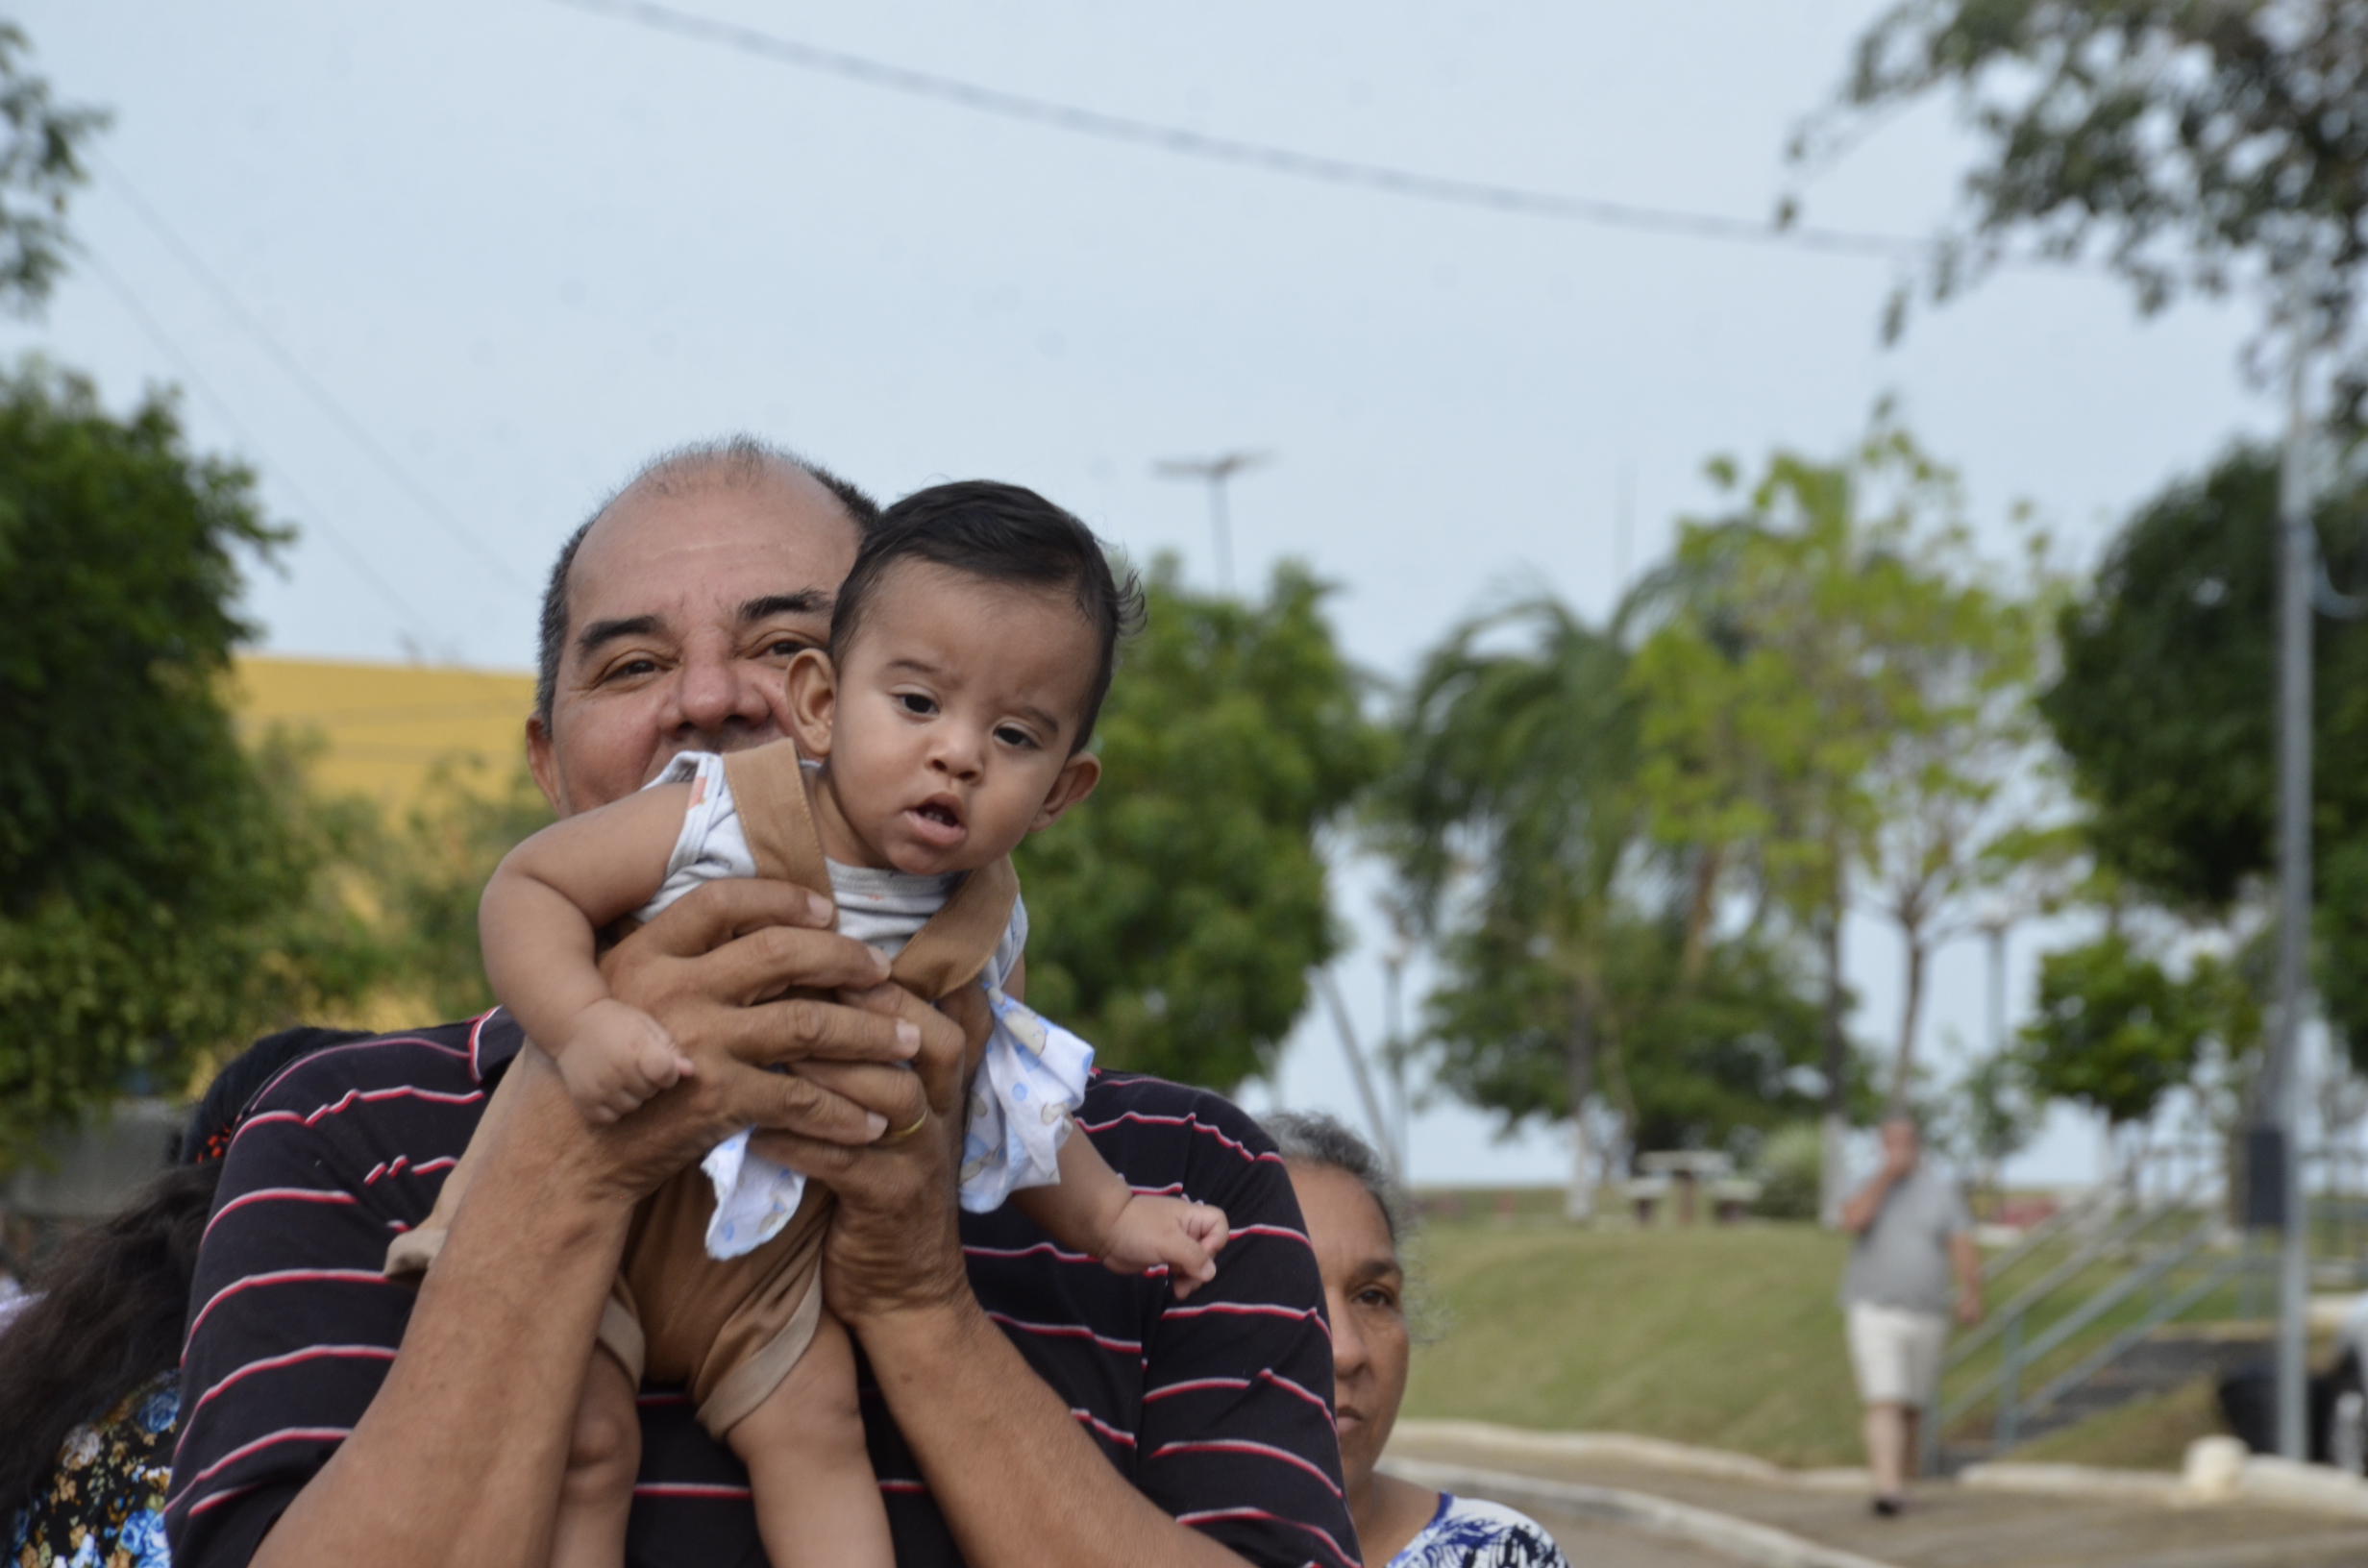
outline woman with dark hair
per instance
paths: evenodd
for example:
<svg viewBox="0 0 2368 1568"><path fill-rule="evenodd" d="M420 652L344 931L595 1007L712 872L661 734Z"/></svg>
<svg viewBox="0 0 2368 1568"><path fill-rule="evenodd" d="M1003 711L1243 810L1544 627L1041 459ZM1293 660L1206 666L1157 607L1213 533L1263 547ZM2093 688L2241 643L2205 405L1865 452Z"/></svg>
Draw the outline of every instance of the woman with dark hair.
<svg viewBox="0 0 2368 1568"><path fill-rule="evenodd" d="M1335 1413L1346 1495L1367 1568L1569 1568L1545 1529L1512 1507L1424 1488L1376 1470L1405 1393L1412 1347L1400 1243L1407 1225L1404 1207L1383 1161L1362 1139L1329 1115L1274 1112L1260 1119L1286 1163L1324 1284L1335 1362Z"/></svg>
<svg viewBox="0 0 2368 1568"><path fill-rule="evenodd" d="M229 1141L247 1104L287 1064L327 1046L364 1037L360 1032L302 1028L261 1039L218 1073L181 1138L177 1161L113 1217L68 1237L33 1273L24 1302L0 1327L0 1510L9 1568L49 1568L86 1562L116 1568L148 1568L168 1563L161 1518L179 1413L177 1377L192 1272Z"/></svg>

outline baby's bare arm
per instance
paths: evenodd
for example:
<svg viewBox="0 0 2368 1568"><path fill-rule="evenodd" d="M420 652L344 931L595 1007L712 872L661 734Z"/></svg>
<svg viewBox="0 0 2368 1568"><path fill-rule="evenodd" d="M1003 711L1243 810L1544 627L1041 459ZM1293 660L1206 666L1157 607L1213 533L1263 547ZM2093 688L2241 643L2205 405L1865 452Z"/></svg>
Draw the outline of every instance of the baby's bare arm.
<svg viewBox="0 0 2368 1568"><path fill-rule="evenodd" d="M1122 1178L1104 1162L1088 1138L1073 1127L1058 1153L1060 1179L1056 1185L1022 1188L1012 1193L1009 1201L1062 1246L1099 1259L1106 1257L1122 1213L1135 1195Z"/></svg>
<svg viewBox="0 0 2368 1568"><path fill-rule="evenodd" d="M582 1013L610 999L596 964L596 934L606 925L649 901L661 884L689 802L690 785L672 785L638 792L618 801L552 824L515 847L497 868L480 903L481 939L488 981L529 1037L555 1056L561 1055Z"/></svg>
<svg viewBox="0 0 2368 1568"><path fill-rule="evenodd" d="M1229 1225L1221 1210L1183 1198L1134 1192L1102 1160L1089 1139L1074 1128L1059 1153L1061 1179L1056 1186L1020 1189L1010 1200L1062 1244L1095 1257L1116 1272L1141 1274L1164 1268L1179 1299L1215 1276L1214 1256L1228 1240Z"/></svg>

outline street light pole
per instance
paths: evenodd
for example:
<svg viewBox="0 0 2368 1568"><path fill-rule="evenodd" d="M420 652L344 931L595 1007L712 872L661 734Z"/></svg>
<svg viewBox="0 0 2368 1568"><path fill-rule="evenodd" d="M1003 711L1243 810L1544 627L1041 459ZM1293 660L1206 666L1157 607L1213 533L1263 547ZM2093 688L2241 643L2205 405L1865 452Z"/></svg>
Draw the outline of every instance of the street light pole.
<svg viewBox="0 0 2368 1568"><path fill-rule="evenodd" d="M1208 488L1216 576L1220 592L1229 598L1234 592L1227 489L1230 478L1239 472L1270 461L1270 453L1238 450L1204 458L1163 459L1154 465L1154 472L1161 478L1198 480Z"/></svg>
<svg viewBox="0 0 2368 1568"><path fill-rule="evenodd" d="M2279 515L2280 572L2279 797L2280 924L2277 1035L2268 1110L2282 1133L2282 1170L2283 1218L2277 1362L2278 1448L2282 1457L2299 1461L2308 1459L2306 1311L2307 1287L2307 1219L2302 1177L2302 1127L2306 1095L2302 1053L2307 980L2310 859L2312 625L2316 552L2311 522L2306 402L2306 327L2300 288L2296 290L2288 387L2288 423L2281 473Z"/></svg>

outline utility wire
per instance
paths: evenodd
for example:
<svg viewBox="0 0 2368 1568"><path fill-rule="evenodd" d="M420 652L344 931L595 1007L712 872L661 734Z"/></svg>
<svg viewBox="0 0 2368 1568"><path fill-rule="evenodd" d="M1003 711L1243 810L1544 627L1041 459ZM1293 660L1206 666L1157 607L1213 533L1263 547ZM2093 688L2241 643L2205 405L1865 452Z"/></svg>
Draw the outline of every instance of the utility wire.
<svg viewBox="0 0 2368 1568"><path fill-rule="evenodd" d="M243 447L260 456L260 448L231 406L127 283L102 257L86 250L83 259L160 351L178 366L185 380L209 402ZM284 468L276 468L276 482L318 524L318 531L339 552L368 587L416 634L424 647L438 642L429 623L374 567L329 519L330 514L308 498Z"/></svg>
<svg viewBox="0 0 2368 1568"><path fill-rule="evenodd" d="M1882 233L1775 224L1544 191L1394 167L1222 136L1045 100L807 43L646 0L551 0L555 4L757 56L803 70L1070 133L1140 146L1181 157L1418 200L1519 215L1721 241L1781 245L1826 253L1914 260L1931 253L1929 242Z"/></svg>
<svg viewBox="0 0 2368 1568"><path fill-rule="evenodd" d="M203 261L111 161L91 148L88 152L116 191L191 275L214 297L240 329L259 344L306 394L309 400L454 539L473 553L507 584L523 594L535 592L512 566L457 519L383 447L277 338Z"/></svg>

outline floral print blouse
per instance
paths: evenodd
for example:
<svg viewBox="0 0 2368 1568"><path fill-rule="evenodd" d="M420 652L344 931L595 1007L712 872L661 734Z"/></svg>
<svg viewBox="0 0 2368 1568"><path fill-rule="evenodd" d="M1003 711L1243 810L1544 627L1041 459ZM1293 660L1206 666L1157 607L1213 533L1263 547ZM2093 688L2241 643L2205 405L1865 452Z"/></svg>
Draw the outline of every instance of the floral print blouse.
<svg viewBox="0 0 2368 1568"><path fill-rule="evenodd" d="M170 1568L161 1514L169 1484L179 1407L176 1373L169 1372L136 1389L99 1419L70 1431L46 1493L15 1511L8 1526L6 1568Z"/></svg>
<svg viewBox="0 0 2368 1568"><path fill-rule="evenodd" d="M1544 1529L1519 1511L1492 1503L1443 1493L1437 1512L1427 1526L1393 1559L1390 1568L1569 1568L1567 1561Z"/></svg>

